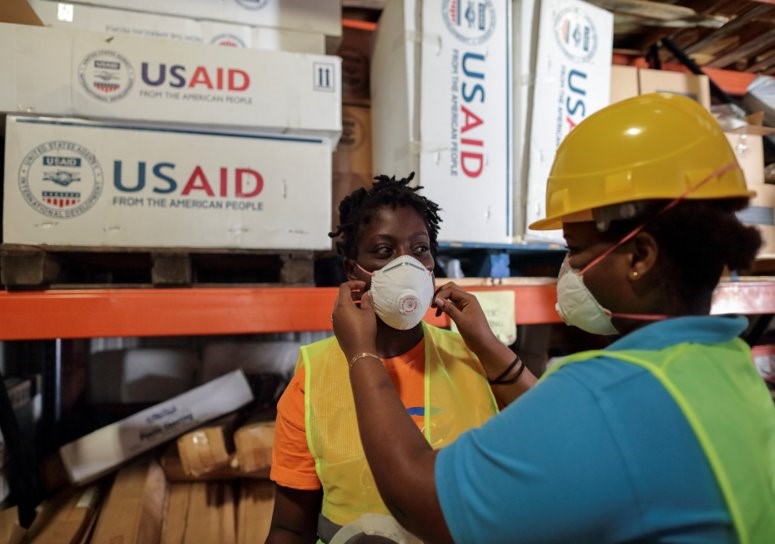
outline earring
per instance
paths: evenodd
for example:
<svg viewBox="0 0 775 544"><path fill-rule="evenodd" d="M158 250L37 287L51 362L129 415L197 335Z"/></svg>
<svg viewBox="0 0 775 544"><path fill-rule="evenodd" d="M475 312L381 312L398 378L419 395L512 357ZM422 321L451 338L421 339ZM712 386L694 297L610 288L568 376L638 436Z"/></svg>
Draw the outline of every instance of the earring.
<svg viewBox="0 0 775 544"><path fill-rule="evenodd" d="M634 270L636 271L632 271L631 276L633 278L637 278L639 275L638 271Z"/></svg>

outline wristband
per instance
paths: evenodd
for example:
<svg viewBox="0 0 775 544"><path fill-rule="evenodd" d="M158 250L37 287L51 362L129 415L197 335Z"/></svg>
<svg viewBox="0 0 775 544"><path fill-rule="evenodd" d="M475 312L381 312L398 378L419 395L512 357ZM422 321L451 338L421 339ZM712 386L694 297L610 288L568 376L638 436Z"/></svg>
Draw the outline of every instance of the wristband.
<svg viewBox="0 0 775 544"><path fill-rule="evenodd" d="M515 358L502 373L492 380L487 379L490 385L507 385L515 383L519 378L523 372L525 367L524 363L519 358L519 356L515 356ZM505 379L519 363L521 365L515 376L511 378Z"/></svg>
<svg viewBox="0 0 775 544"><path fill-rule="evenodd" d="M355 355L350 359L348 364L350 369L352 369L354 365L359 359L366 358L372 358L382 362L381 358L377 355L372 353L367 352L363 352Z"/></svg>

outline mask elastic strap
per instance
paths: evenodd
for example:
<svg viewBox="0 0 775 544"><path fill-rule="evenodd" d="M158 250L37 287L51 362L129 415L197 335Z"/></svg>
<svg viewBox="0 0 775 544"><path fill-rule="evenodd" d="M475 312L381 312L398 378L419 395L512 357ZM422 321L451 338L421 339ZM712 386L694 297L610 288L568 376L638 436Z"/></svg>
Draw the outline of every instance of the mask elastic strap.
<svg viewBox="0 0 775 544"><path fill-rule="evenodd" d="M710 180L722 175L735 168L739 167L737 162L733 161L721 167L714 171L694 185L690 187L660 210L652 219L653 220L674 207L683 200L690 194L698 189ZM579 273L582 275L592 267L597 264L623 244L630 240L645 229L648 223L646 222L638 226L616 243L586 265Z"/></svg>
<svg viewBox="0 0 775 544"><path fill-rule="evenodd" d="M356 266L357 267L365 273L370 276L374 276L375 272L371 272L365 269L360 265L359 265L356 260L355 264Z"/></svg>

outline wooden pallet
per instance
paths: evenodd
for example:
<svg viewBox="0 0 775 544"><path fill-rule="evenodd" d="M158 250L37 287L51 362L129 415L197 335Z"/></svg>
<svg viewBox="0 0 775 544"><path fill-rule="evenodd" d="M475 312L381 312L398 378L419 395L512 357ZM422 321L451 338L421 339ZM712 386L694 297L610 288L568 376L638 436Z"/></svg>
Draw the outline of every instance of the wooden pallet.
<svg viewBox="0 0 775 544"><path fill-rule="evenodd" d="M293 250L285 251L262 250L161 248L101 248L2 244L0 248L0 284L8 289L27 289L79 287L130 286L136 287L152 285L161 287L202 285L247 284L263 285L268 284L314 285L314 259L312 251Z"/></svg>

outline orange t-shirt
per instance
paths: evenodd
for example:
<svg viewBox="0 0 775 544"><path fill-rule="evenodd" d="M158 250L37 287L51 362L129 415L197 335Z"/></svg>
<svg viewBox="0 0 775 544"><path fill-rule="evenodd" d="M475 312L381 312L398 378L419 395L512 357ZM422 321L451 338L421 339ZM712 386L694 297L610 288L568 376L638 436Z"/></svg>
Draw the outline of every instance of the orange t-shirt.
<svg viewBox="0 0 775 544"><path fill-rule="evenodd" d="M297 490L316 490L322 488L316 472L314 459L309 449L305 429L304 378L304 368L301 364L277 404L277 412L270 478L279 485ZM425 339L405 353L396 357L383 359L384 364L404 406L419 428L423 431L425 402L424 387L424 370L425 364L424 349ZM362 361L358 364L376 364L376 361Z"/></svg>

